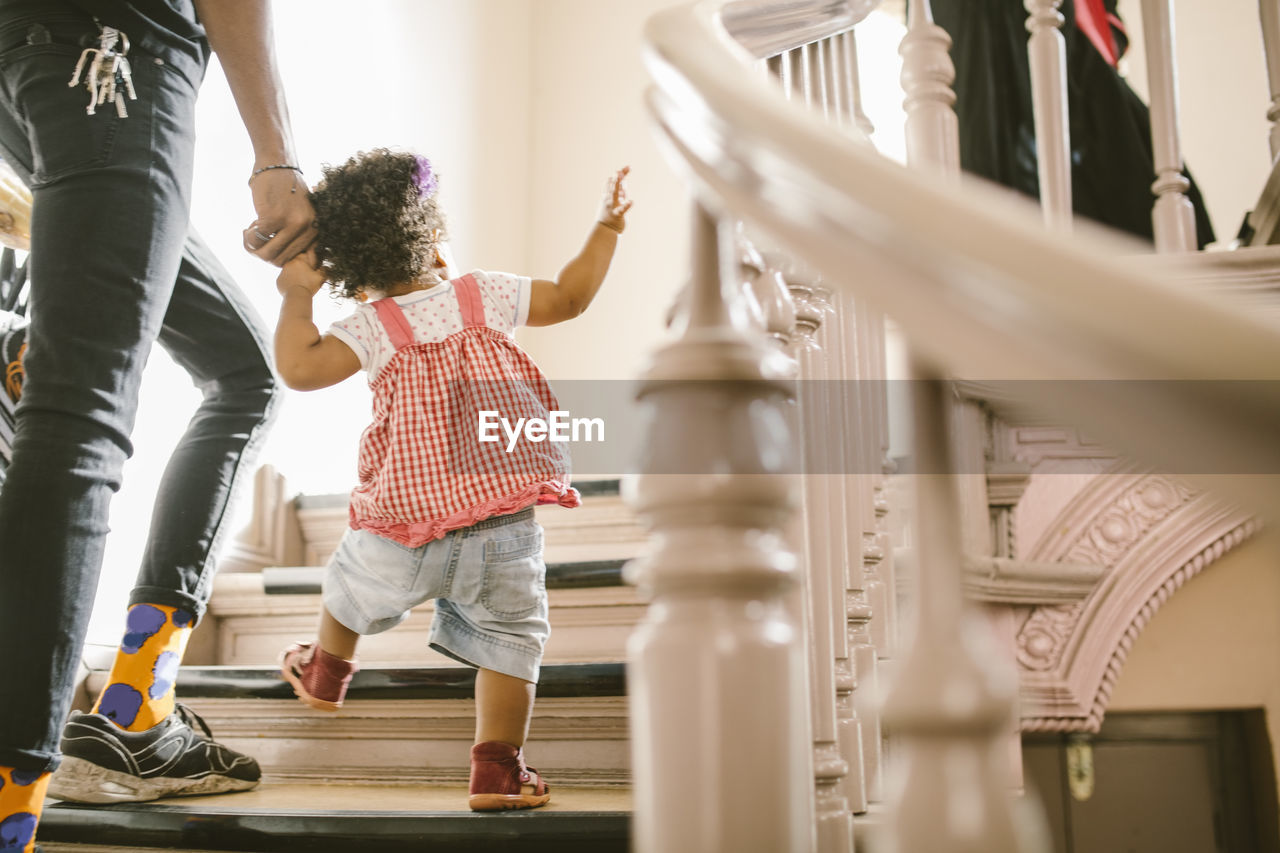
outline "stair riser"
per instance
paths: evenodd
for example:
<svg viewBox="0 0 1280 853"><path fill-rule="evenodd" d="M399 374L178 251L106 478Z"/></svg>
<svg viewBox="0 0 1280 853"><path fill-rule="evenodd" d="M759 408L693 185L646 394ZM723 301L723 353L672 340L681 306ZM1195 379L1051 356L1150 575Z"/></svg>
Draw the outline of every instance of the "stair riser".
<svg viewBox="0 0 1280 853"><path fill-rule="evenodd" d="M219 741L255 757L271 780L466 784L471 746L474 739L474 702L470 700L349 700L337 713L314 711L295 701L182 698L210 724ZM630 759L625 697L551 698L536 701L527 750L528 760L554 783L571 786L625 785L629 780Z"/></svg>
<svg viewBox="0 0 1280 853"><path fill-rule="evenodd" d="M215 598L206 629L215 632L216 660L207 662L222 665L245 666L275 664L281 651L292 642L314 638L321 601L318 595L268 595L250 591L235 595L224 587ZM624 660L626 641L633 626L643 617L645 606L630 587L551 590L550 595L552 630L543 659L546 664ZM364 665L379 663L411 663L426 666L449 665L455 663L427 647L434 606L430 601L414 609L408 621L386 632L361 638L359 656Z"/></svg>

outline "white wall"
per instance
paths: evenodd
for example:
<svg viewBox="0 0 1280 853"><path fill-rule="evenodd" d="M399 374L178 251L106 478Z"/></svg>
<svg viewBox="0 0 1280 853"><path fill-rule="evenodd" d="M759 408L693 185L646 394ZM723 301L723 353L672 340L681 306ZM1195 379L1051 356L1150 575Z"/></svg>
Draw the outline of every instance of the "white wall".
<svg viewBox="0 0 1280 853"><path fill-rule="evenodd" d="M681 180L667 164L656 143L642 99L647 82L641 56L643 22L656 10L673 5L672 0L536 0L538 12L533 22L531 162L533 166L527 211L529 240L528 271L551 279L579 248L596 218L605 179L621 165L631 165L630 189L635 203L604 288L586 314L568 324L519 332L518 338L552 379L627 379L636 377L662 333L666 310L688 274L689 197Z"/></svg>

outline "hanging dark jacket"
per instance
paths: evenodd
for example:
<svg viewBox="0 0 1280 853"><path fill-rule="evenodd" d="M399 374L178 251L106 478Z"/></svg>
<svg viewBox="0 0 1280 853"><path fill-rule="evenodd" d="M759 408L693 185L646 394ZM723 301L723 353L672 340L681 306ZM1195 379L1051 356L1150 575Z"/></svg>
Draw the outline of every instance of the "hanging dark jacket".
<svg viewBox="0 0 1280 853"><path fill-rule="evenodd" d="M1128 43L1116 11L1116 0L1101 0L1106 19L1100 27L1097 2L1088 3L1092 12L1085 21L1089 36L1077 26L1075 4L1087 0L1065 0L1061 10L1067 20L1062 29L1065 38L1073 200L1074 212L1151 241L1154 170L1148 109L1094 42L1106 45L1108 30L1116 58L1122 55ZM962 168L1038 199L1039 191L1026 28L1028 15L1021 0L933 0L934 19L952 36ZM1201 249L1215 237L1200 191L1193 182L1188 194L1195 211L1197 241Z"/></svg>

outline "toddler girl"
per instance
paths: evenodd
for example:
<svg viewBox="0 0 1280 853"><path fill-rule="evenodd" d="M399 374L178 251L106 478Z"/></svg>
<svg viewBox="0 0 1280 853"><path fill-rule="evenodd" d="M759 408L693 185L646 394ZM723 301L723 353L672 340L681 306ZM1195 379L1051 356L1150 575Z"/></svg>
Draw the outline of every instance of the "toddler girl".
<svg viewBox="0 0 1280 853"><path fill-rule="evenodd" d="M583 247L552 282L480 270L455 278L445 243L445 222L436 197L437 179L424 157L379 149L327 169L313 196L318 232L315 250L287 264L277 280L282 304L275 340L278 371L288 387L303 390L326 388L364 369L373 393L373 421L362 436L349 527L327 568L318 640L291 646L282 656L282 673L300 699L315 708L337 710L355 669L358 635L382 632L404 620L414 605L435 598L431 647L475 668L476 736L471 752L470 807L476 811L536 807L549 801L549 787L522 759L542 653L549 631L541 530L533 515L534 504L578 505L563 445L551 441L479 442L479 412L495 412L512 424L520 417L545 417L558 408L545 378L512 337L515 326L556 324L582 314L603 282L630 205L623 186L626 167L611 179L601 212ZM312 319L312 299L327 280L334 292L364 304L321 335Z"/></svg>

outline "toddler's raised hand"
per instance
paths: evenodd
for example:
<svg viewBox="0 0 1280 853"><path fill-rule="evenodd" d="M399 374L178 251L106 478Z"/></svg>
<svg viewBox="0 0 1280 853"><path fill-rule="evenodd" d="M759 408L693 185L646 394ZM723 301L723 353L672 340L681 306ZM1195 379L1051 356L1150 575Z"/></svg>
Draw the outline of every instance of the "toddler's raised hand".
<svg viewBox="0 0 1280 853"><path fill-rule="evenodd" d="M313 248L297 255L284 265L277 279L277 290L282 296L295 287L301 288L313 297L320 290L326 279L324 271L319 265Z"/></svg>
<svg viewBox="0 0 1280 853"><path fill-rule="evenodd" d="M625 216L632 206L632 202L627 197L624 182L630 170L630 166L624 166L607 182L604 200L598 222L619 233L623 232L625 228Z"/></svg>

